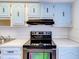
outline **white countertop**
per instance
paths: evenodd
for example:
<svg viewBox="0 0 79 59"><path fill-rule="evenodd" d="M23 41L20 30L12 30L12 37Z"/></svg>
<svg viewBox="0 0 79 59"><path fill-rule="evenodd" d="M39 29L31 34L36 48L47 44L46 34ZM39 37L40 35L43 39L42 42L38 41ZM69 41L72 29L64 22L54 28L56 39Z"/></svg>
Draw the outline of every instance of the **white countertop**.
<svg viewBox="0 0 79 59"><path fill-rule="evenodd" d="M57 47L79 47L79 43L72 40L66 39L53 39L53 40ZM0 45L0 47L23 47L23 45L30 39L18 39L11 41L4 44Z"/></svg>
<svg viewBox="0 0 79 59"><path fill-rule="evenodd" d="M17 39L12 41L11 41L4 44L0 45L0 47L23 47L23 45L29 40L27 39Z"/></svg>
<svg viewBox="0 0 79 59"><path fill-rule="evenodd" d="M79 43L75 41L68 39L53 39L53 40L57 47L79 47Z"/></svg>

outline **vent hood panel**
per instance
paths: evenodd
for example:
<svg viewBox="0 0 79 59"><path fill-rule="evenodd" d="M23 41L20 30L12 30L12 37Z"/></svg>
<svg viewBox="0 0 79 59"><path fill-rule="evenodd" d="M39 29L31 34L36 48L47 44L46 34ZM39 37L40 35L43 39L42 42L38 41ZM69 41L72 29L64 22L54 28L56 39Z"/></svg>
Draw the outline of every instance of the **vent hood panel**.
<svg viewBox="0 0 79 59"><path fill-rule="evenodd" d="M46 25L53 25L54 23L53 19L30 19L25 23L32 25L41 25L39 24Z"/></svg>

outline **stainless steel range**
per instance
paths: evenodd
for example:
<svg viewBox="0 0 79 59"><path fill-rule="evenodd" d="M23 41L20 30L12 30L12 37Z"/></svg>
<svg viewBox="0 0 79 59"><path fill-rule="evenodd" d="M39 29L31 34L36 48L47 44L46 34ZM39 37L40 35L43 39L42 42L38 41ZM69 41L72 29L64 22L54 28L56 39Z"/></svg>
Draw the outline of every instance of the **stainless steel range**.
<svg viewBox="0 0 79 59"><path fill-rule="evenodd" d="M54 42L52 40L52 32L50 31L32 31L30 34L30 40L24 44L23 49L23 55L24 53L23 58L26 59L56 59L56 46Z"/></svg>

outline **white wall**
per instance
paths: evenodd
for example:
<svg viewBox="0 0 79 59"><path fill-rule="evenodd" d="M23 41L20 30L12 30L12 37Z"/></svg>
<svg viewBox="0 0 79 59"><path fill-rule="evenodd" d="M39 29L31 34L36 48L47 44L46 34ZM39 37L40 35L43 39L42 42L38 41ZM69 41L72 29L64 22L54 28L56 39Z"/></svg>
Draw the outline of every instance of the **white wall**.
<svg viewBox="0 0 79 59"><path fill-rule="evenodd" d="M68 28L56 28L52 26L47 26L39 25L37 25L35 26L22 27L12 27L14 28L10 27L0 27L0 35L6 36L11 35L9 36L14 37L18 39L29 39L30 37L30 31L52 31L52 36L53 40L55 38L68 38L69 36L70 29Z"/></svg>
<svg viewBox="0 0 79 59"><path fill-rule="evenodd" d="M70 38L74 40L79 42L79 0L75 0L74 4L73 5L73 27L71 31L71 35Z"/></svg>

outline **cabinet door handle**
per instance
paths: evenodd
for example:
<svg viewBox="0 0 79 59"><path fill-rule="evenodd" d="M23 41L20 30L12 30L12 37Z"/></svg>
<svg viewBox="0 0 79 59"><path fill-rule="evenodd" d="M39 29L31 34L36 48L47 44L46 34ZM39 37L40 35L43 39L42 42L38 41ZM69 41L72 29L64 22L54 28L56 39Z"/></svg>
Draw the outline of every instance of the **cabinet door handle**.
<svg viewBox="0 0 79 59"><path fill-rule="evenodd" d="M19 11L17 14L18 18L19 16Z"/></svg>
<svg viewBox="0 0 79 59"><path fill-rule="evenodd" d="M63 16L65 16L65 13L63 11Z"/></svg>
<svg viewBox="0 0 79 59"><path fill-rule="evenodd" d="M1 50L0 53L1 55Z"/></svg>
<svg viewBox="0 0 79 59"><path fill-rule="evenodd" d="M3 8L3 12L5 12L5 8Z"/></svg>
<svg viewBox="0 0 79 59"><path fill-rule="evenodd" d="M55 5L53 5L53 8L55 8Z"/></svg>
<svg viewBox="0 0 79 59"><path fill-rule="evenodd" d="M49 12L48 7L46 11L47 11L47 14Z"/></svg>
<svg viewBox="0 0 79 59"><path fill-rule="evenodd" d="M33 13L35 13L35 8L33 8Z"/></svg>
<svg viewBox="0 0 79 59"><path fill-rule="evenodd" d="M11 12L10 15L11 16L12 16Z"/></svg>
<svg viewBox="0 0 79 59"><path fill-rule="evenodd" d="M55 16L55 14L52 15Z"/></svg>

